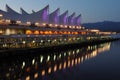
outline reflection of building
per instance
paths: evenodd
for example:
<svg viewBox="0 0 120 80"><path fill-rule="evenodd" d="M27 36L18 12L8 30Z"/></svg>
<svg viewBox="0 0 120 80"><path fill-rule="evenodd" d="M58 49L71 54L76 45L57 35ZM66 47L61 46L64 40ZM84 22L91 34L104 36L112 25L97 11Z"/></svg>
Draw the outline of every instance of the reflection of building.
<svg viewBox="0 0 120 80"><path fill-rule="evenodd" d="M12 79L10 78L14 79L13 78L17 80L19 79L22 80L20 79L26 80L24 79L29 80L33 79L41 80L41 78L45 76L50 74L54 74L57 71L61 71L65 69L73 67L80 64L81 63L83 63L85 61L95 57L99 54L110 49L110 43L106 43L98 45L93 45L83 48L85 47L78 49L72 50L55 53L49 54L44 53L47 55L42 54L40 55L38 54L37 56L33 55L35 56L30 56L30 59L27 54L27 57L23 57L22 55L22 60L19 55L19 58L17 60L13 60L14 62L14 66L12 61L11 64L12 65L6 66L8 65L7 63L5 64L1 67L0 66L0 70L4 70L4 71L0 73L1 74L0 77L1 79L1 75L7 79ZM32 53L35 54L35 52ZM13 77L14 76L16 77Z"/></svg>

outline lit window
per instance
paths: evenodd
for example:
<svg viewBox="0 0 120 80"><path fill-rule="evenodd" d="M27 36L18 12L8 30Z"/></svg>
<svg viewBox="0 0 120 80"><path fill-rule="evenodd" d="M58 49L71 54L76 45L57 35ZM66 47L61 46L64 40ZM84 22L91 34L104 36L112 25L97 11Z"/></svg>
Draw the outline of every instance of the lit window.
<svg viewBox="0 0 120 80"><path fill-rule="evenodd" d="M39 23L37 22L34 24L37 26L39 26Z"/></svg>
<svg viewBox="0 0 120 80"><path fill-rule="evenodd" d="M17 21L16 20L17 24L21 24L21 21Z"/></svg>
<svg viewBox="0 0 120 80"><path fill-rule="evenodd" d="M60 25L60 27L63 27L63 25Z"/></svg>
<svg viewBox="0 0 120 80"><path fill-rule="evenodd" d="M34 31L34 34L37 35L39 34L39 31Z"/></svg>
<svg viewBox="0 0 120 80"><path fill-rule="evenodd" d="M27 25L31 25L31 22L26 22Z"/></svg>
<svg viewBox="0 0 120 80"><path fill-rule="evenodd" d="M10 23L10 20L6 20L6 23Z"/></svg>
<svg viewBox="0 0 120 80"><path fill-rule="evenodd" d="M55 28L56 27L59 25L55 24Z"/></svg>
<svg viewBox="0 0 120 80"><path fill-rule="evenodd" d="M32 34L32 31L30 30L26 30L26 34Z"/></svg>
<svg viewBox="0 0 120 80"><path fill-rule="evenodd" d="M65 28L67 28L67 25L65 25Z"/></svg>
<svg viewBox="0 0 120 80"><path fill-rule="evenodd" d="M69 28L72 28L70 25Z"/></svg>
<svg viewBox="0 0 120 80"><path fill-rule="evenodd" d="M49 26L52 26L52 24L49 24Z"/></svg>
<svg viewBox="0 0 120 80"><path fill-rule="evenodd" d="M46 23L41 24L44 26L46 26Z"/></svg>
<svg viewBox="0 0 120 80"><path fill-rule="evenodd" d="M0 17L3 17L3 14L0 14Z"/></svg>
<svg viewBox="0 0 120 80"><path fill-rule="evenodd" d="M72 27L75 28L75 26Z"/></svg>

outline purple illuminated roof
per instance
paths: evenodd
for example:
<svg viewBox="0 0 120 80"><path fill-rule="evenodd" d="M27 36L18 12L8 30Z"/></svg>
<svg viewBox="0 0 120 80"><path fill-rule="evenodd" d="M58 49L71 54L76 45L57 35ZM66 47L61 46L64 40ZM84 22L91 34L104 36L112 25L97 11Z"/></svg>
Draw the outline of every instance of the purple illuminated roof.
<svg viewBox="0 0 120 80"><path fill-rule="evenodd" d="M34 12L36 11L32 10L32 13L28 13L22 8L20 8L21 12L22 13L19 13L15 11L7 5L6 6L6 11L0 10L0 14L3 14L4 15L4 19L19 20L23 21L21 22L25 22L29 21L33 23L35 22L44 23L58 24L63 25L80 25L81 23L81 15L80 15L75 18L75 13L74 13L68 17L68 10L63 13L64 14L59 15L60 13L60 8L58 8L50 14L49 13L49 5L48 5L41 10Z"/></svg>
<svg viewBox="0 0 120 80"><path fill-rule="evenodd" d="M68 25L75 25L75 13L74 13L68 17Z"/></svg>

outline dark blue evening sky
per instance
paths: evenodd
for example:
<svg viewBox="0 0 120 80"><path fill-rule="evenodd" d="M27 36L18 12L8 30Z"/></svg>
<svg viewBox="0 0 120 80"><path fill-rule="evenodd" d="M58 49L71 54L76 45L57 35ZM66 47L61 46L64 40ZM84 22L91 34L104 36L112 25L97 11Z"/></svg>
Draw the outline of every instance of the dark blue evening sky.
<svg viewBox="0 0 120 80"><path fill-rule="evenodd" d="M0 9L5 10L5 5L7 4L12 8L18 12L20 7L24 8L27 12L31 13L31 10L37 11L43 8L47 5L49 4L50 10L49 12L51 13L53 11L57 8L60 8L60 11L61 15L64 11L68 10L69 11L69 15L70 15L74 12L76 12L76 16L80 14L82 14L82 23L91 22L106 21L104 20L113 21L120 21L120 0L0 0Z"/></svg>

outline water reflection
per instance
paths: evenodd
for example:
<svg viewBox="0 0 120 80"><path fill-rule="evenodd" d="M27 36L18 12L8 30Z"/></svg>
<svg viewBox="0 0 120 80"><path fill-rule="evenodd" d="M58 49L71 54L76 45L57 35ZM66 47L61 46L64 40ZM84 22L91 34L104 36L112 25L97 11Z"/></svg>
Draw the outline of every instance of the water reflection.
<svg viewBox="0 0 120 80"><path fill-rule="evenodd" d="M110 50L110 43L103 43L105 44L95 45L89 46L78 49L66 51L63 51L56 53L42 54L35 56L32 55L29 59L29 56L28 58L23 56L21 56L18 58L11 61L9 62L11 63L3 62L3 63L0 67L0 79L7 80L36 80L40 79L41 80L44 76L49 75L56 72L57 71L64 70L64 69L73 67L77 65L81 65L79 64L85 61L85 60L89 60L89 59L94 57L101 53L102 52L109 50Z"/></svg>

